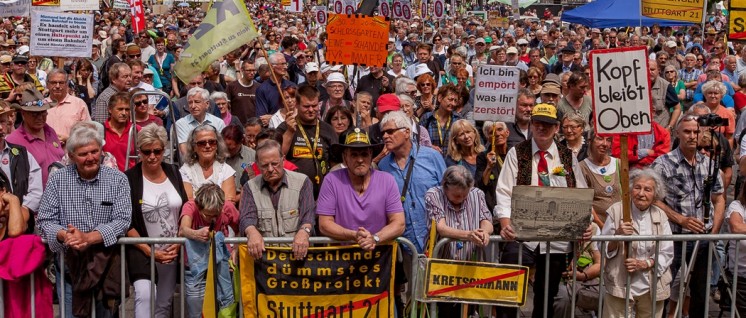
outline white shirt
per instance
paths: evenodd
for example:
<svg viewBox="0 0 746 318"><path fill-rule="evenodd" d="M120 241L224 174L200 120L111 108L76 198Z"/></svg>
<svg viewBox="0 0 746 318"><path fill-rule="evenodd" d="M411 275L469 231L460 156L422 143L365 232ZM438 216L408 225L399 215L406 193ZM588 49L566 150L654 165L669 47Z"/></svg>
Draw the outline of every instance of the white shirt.
<svg viewBox="0 0 746 318"><path fill-rule="evenodd" d="M517 156L515 146L509 150L497 181L496 190L496 205L494 209L494 215L498 218L510 218L512 209L511 204L512 190L516 183L518 171ZM556 144L552 143L548 149L545 157L549 171L561 165L559 154ZM581 169L578 166L577 158L573 157L572 165L572 169L575 175L576 184L576 188L588 188L587 184ZM550 245L550 253L564 253L569 252L569 244L566 242L552 242ZM561 176L549 175L551 187L567 187L565 176ZM532 151L533 155L532 164L532 171L538 171L537 167L539 162L538 147L532 138ZM533 173L531 179L531 186L538 186L539 182L538 173ZM527 244L530 248L535 249L538 243L528 242ZM541 253L546 253L545 243L541 243Z"/></svg>
<svg viewBox="0 0 746 318"><path fill-rule="evenodd" d="M147 64L149 60L150 57L156 53L156 49L149 45L145 48L141 48L141 60L142 62Z"/></svg>
<svg viewBox="0 0 746 318"><path fill-rule="evenodd" d="M732 274L736 272L735 268L736 262L738 265L738 276L742 277L746 276L746 241L730 241L728 248L728 268ZM728 207L725 214L725 220L724 225L727 225L730 233L730 217L734 214L739 214L746 221L746 210L740 201L734 200ZM735 256L736 244L739 244L739 253L737 261ZM723 231L721 228L721 234Z"/></svg>
<svg viewBox="0 0 746 318"><path fill-rule="evenodd" d="M39 208L43 190L41 169L38 163L32 154L27 151L29 168L28 185L28 192L24 195L22 205L27 207L30 211L38 211ZM7 142L3 142L3 147L2 152L0 155L0 167L11 183L7 185L7 190L12 193L13 177L10 167L10 154L11 148L9 147Z"/></svg>

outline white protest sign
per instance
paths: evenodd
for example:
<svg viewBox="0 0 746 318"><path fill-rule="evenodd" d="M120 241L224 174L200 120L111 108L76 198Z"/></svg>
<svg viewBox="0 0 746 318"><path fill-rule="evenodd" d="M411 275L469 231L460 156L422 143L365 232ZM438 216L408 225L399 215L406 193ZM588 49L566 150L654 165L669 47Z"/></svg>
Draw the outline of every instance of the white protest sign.
<svg viewBox="0 0 746 318"><path fill-rule="evenodd" d="M113 8L116 9L122 9L129 10L130 8L130 6L127 0L114 0L113 3Z"/></svg>
<svg viewBox="0 0 746 318"><path fill-rule="evenodd" d="M389 17L390 17L391 13L391 9L390 5L388 1L384 0L385 1L380 1L379 8L379 10L378 11L380 16Z"/></svg>
<svg viewBox="0 0 746 318"><path fill-rule="evenodd" d="M403 1L401 1L401 18L402 18L408 21L412 19L414 14L412 10L411 2L407 0Z"/></svg>
<svg viewBox="0 0 746 318"><path fill-rule="evenodd" d="M333 12L336 14L342 14L344 11L344 4L343 0L335 0L333 4Z"/></svg>
<svg viewBox="0 0 746 318"><path fill-rule="evenodd" d="M353 0L344 0L344 13L347 14L353 14L356 12L357 8L357 1Z"/></svg>
<svg viewBox="0 0 746 318"><path fill-rule="evenodd" d="M519 78L519 70L513 66L482 65L478 67L475 75L474 120L480 121L484 121L488 120L492 121L511 122L515 122L515 117Z"/></svg>
<svg viewBox="0 0 746 318"><path fill-rule="evenodd" d="M393 5L392 12L393 10L393 17L396 18L401 18L402 16L402 1L400 0L394 0Z"/></svg>
<svg viewBox="0 0 746 318"><path fill-rule="evenodd" d="M303 5L303 0L290 0L290 5L284 7L285 11L290 12L294 12L299 13L303 12L304 4Z"/></svg>
<svg viewBox="0 0 746 318"><path fill-rule="evenodd" d="M60 0L60 7L65 11L92 11L99 10L99 0Z"/></svg>
<svg viewBox="0 0 746 318"><path fill-rule="evenodd" d="M648 133L652 130L651 118L652 102L648 66L648 56L645 48L637 47L591 51L590 57L592 97L594 112L595 129L598 134L633 134Z"/></svg>
<svg viewBox="0 0 746 318"><path fill-rule="evenodd" d="M440 19L444 18L445 14L445 5L444 0L436 0L434 1L433 10L433 15L436 19Z"/></svg>
<svg viewBox="0 0 746 318"><path fill-rule="evenodd" d="M326 6L315 6L314 9L314 14L315 20L318 25L324 25L327 23L327 19L328 15L327 14L327 10L328 10Z"/></svg>
<svg viewBox="0 0 746 318"><path fill-rule="evenodd" d="M0 17L12 17L21 16L26 17L30 15L31 0L0 0Z"/></svg>
<svg viewBox="0 0 746 318"><path fill-rule="evenodd" d="M93 14L54 13L33 11L31 19L31 32L30 51L31 55L40 56L71 57L90 57L91 53L93 24Z"/></svg>

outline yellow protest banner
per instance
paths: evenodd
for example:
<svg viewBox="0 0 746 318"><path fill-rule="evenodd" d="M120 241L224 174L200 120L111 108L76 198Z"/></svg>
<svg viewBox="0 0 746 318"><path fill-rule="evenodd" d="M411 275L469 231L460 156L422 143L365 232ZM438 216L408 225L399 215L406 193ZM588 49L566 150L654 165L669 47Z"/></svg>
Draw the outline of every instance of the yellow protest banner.
<svg viewBox="0 0 746 318"><path fill-rule="evenodd" d="M380 16L370 17L370 16L335 14L329 14L326 30L328 35L326 52L325 56L328 63L335 64L378 66L385 66L388 54L386 47L388 42L389 22L387 18Z"/></svg>
<svg viewBox="0 0 746 318"><path fill-rule="evenodd" d="M174 69L176 74L182 81L187 82L193 77L201 73L209 64L230 52L249 42L259 35L243 1L237 0L215 0L211 8L207 13L201 24L188 41Z"/></svg>
<svg viewBox="0 0 746 318"><path fill-rule="evenodd" d="M528 267L516 265L485 263L436 259L427 259L425 278L425 287L422 294L418 296L419 300L426 301L475 303L491 305L514 306L521 306L525 303L528 283Z"/></svg>
<svg viewBox="0 0 746 318"><path fill-rule="evenodd" d="M60 6L60 0L32 0L32 6Z"/></svg>
<svg viewBox="0 0 746 318"><path fill-rule="evenodd" d="M729 14L728 16L729 22L728 26L727 39L731 41L738 40L746 40L746 0L731 0L729 6Z"/></svg>
<svg viewBox="0 0 746 318"><path fill-rule="evenodd" d="M241 292L245 317L343 317L357 318L372 317L394 317L394 265L397 244L384 244L378 246L372 251L366 251L356 246L344 246L309 248L307 257L297 260L289 247L268 247L260 259L254 259L250 256L246 245L239 246Z"/></svg>
<svg viewBox="0 0 746 318"><path fill-rule="evenodd" d="M679 21L683 21L695 23L701 23L703 18L704 2L706 0L641 0L641 15L653 18Z"/></svg>

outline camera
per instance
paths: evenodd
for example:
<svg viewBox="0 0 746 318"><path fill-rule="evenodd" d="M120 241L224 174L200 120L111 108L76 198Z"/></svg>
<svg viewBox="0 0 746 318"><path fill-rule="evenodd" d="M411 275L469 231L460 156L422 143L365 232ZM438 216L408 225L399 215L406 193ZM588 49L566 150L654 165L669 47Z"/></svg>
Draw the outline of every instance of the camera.
<svg viewBox="0 0 746 318"><path fill-rule="evenodd" d="M701 126L707 127L711 127L728 126L728 120L721 117L716 114L706 114L708 115L703 115L697 118L697 123Z"/></svg>

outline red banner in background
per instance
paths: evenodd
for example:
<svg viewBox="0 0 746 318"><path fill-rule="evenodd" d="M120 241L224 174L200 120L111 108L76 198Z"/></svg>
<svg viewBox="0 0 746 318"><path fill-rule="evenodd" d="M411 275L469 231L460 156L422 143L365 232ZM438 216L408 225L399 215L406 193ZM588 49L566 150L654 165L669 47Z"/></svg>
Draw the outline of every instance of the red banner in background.
<svg viewBox="0 0 746 318"><path fill-rule="evenodd" d="M145 30L145 22L143 5L141 0L129 0L130 7L131 11L131 20L133 32L138 33Z"/></svg>

